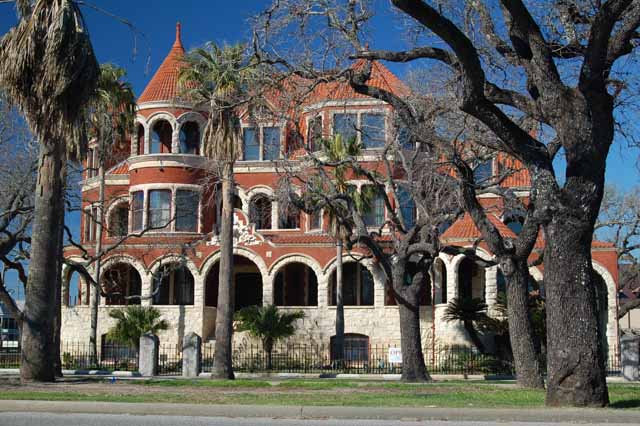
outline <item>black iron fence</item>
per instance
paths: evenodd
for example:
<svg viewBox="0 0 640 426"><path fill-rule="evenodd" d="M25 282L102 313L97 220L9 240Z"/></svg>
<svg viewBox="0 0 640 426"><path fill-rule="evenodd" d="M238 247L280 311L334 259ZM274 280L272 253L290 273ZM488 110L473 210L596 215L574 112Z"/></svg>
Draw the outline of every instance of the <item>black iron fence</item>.
<svg viewBox="0 0 640 426"><path fill-rule="evenodd" d="M342 359L332 352L330 345L282 344L275 347L271 356L271 368L269 369L269 357L260 344L244 344L233 347L233 369L238 372L258 372L267 371L291 373L348 374L401 374L402 366L397 348L387 345L345 345ZM429 349L425 350L425 361L431 374L510 374L514 371L511 363L501 361L490 355L484 355L471 348L465 347L442 347L435 350ZM214 349L212 345L204 345L202 353L202 369L206 372L212 371L214 366Z"/></svg>
<svg viewBox="0 0 640 426"><path fill-rule="evenodd" d="M247 344L235 345L233 349L233 366L235 371L255 373L264 372L334 374L400 374L403 369L397 348L387 345L366 345L345 343L344 356L340 360L329 345L283 343L275 346L271 355L271 360L260 344ZM441 347L424 349L425 361L428 371L432 374L490 375L512 375L514 371L512 362L499 359L492 355L479 353L474 347ZM64 343L61 352L62 369L85 370L96 369L114 371L138 371L138 354L136 349L124 345L106 344L100 346L97 359L92 358L89 343ZM177 345L161 344L159 348L159 357L158 374L168 376L182 376L182 349ZM20 368L20 348L2 348L0 352L0 368ZM202 372L212 372L214 365L214 346L210 344L202 344ZM607 375L621 375L620 358L612 355L607 361Z"/></svg>
<svg viewBox="0 0 640 426"><path fill-rule="evenodd" d="M177 345L161 344L159 348L158 373L160 375L164 375L168 376L175 375L182 375L182 349Z"/></svg>

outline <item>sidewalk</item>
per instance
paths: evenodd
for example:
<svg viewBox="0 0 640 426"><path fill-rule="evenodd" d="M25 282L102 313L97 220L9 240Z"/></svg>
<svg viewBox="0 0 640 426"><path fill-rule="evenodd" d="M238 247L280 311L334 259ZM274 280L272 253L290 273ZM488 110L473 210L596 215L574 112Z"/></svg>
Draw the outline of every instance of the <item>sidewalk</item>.
<svg viewBox="0 0 640 426"><path fill-rule="evenodd" d="M506 422L510 421L533 422L602 424L611 423L637 424L640 417L640 411L634 410L586 409L479 409L471 408L457 409L435 408L382 408L360 407L270 406L145 403L66 402L57 401L0 401L0 412L38 412L66 414L71 413L150 415L253 418L262 418L363 419L392 420L436 420L459 421L483 421Z"/></svg>

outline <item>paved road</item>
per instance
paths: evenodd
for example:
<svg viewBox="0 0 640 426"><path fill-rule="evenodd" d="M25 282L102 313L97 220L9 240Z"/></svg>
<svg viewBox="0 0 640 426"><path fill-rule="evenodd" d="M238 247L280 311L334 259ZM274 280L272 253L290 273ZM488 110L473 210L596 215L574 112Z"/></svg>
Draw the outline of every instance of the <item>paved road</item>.
<svg viewBox="0 0 640 426"><path fill-rule="evenodd" d="M490 425L511 426L557 426L559 423L534 423L510 422L506 423L486 422L430 421L425 422L377 420L331 420L271 419L256 418L246 419L211 417L145 416L126 415L66 414L37 413L0 413L0 426L179 426L310 426L486 426ZM620 424L608 423L607 426L623 426Z"/></svg>

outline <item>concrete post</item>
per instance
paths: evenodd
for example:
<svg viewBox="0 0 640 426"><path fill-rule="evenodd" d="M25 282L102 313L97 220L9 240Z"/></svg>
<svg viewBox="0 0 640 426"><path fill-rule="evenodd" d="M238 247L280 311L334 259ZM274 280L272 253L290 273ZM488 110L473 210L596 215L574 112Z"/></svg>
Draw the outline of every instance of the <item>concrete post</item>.
<svg viewBox="0 0 640 426"><path fill-rule="evenodd" d="M183 377L198 377L201 370L201 354L202 340L200 336L192 332L186 335L183 341L182 364Z"/></svg>
<svg viewBox="0 0 640 426"><path fill-rule="evenodd" d="M158 337L152 334L146 334L140 337L139 354L139 371L142 376L146 376L148 377L157 375L158 370L159 348L159 341Z"/></svg>
<svg viewBox="0 0 640 426"><path fill-rule="evenodd" d="M625 333L620 337L621 360L622 374L624 379L628 381L640 381L640 335L635 334Z"/></svg>

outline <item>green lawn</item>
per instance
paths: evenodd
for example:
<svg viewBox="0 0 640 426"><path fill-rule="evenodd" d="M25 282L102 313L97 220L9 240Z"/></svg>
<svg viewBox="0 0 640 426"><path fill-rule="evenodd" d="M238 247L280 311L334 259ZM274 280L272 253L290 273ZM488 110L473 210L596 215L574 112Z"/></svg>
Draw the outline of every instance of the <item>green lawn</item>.
<svg viewBox="0 0 640 426"><path fill-rule="evenodd" d="M228 404L343 406L400 407L439 407L532 408L544 406L544 391L517 389L513 382L445 381L424 384L409 384L394 382L367 382L332 380L286 380L275 382L256 380L221 381L213 380L155 379L151 380L118 380L114 385L106 381L92 380L37 386L24 386L0 382L0 399L98 401L125 402L155 402ZM610 384L611 408L640 409L640 385Z"/></svg>

